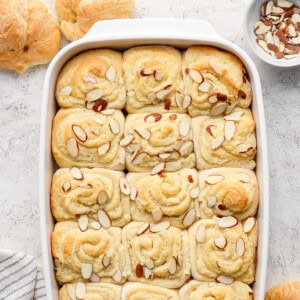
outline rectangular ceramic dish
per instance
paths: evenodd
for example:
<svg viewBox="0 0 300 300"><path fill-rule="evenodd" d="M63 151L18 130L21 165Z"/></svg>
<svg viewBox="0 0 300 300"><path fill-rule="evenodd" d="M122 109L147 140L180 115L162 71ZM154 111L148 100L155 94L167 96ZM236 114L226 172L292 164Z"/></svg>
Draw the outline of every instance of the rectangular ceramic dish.
<svg viewBox="0 0 300 300"><path fill-rule="evenodd" d="M58 299L58 286L55 279L54 269L51 252L50 237L54 224L50 209L50 195L51 179L56 167L51 152L51 138L52 120L58 108L54 97L56 80L59 73L64 64L73 56L85 50L105 47L123 50L134 46L150 44L164 44L183 49L196 44L211 45L231 52L240 58L248 71L253 91L252 111L256 123L257 145L257 166L256 170L260 191L260 203L257 216L259 229L259 236L257 258L256 280L254 287L254 300L263 300L264 298L267 265L268 243L269 201L269 193L268 172L267 151L264 110L260 80L256 67L247 54L234 44L221 38L207 22L195 20L155 19L138 19L134 20L125 20L103 21L95 24L87 34L82 39L72 43L62 49L51 62L46 75L44 84L41 125L40 150L39 190L41 225L43 260L45 279L47 291L47 299Z"/></svg>

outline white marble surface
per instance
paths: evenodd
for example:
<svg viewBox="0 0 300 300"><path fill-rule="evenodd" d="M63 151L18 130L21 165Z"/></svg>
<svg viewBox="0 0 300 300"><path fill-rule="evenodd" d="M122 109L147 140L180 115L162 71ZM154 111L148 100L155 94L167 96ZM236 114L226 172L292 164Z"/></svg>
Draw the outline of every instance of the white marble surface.
<svg viewBox="0 0 300 300"><path fill-rule="evenodd" d="M248 49L243 32L243 19L249 1L245 0L200 0L136 0L135 18L153 17L188 18L203 19L209 21L221 36L234 42L248 52L253 59L259 71L262 83L266 115L269 152L270 176L270 244L268 270L267 287L285 280L300 279L300 124L300 67L285 69L280 69L267 65L255 57ZM39 129L40 122L41 100L43 80L47 66L41 66L30 70L23 75L19 76L14 73L0 69L0 205L0 247L23 251L36 256L41 260L41 251L39 226L38 183ZM50 0L43 0L51 9L53 5Z"/></svg>

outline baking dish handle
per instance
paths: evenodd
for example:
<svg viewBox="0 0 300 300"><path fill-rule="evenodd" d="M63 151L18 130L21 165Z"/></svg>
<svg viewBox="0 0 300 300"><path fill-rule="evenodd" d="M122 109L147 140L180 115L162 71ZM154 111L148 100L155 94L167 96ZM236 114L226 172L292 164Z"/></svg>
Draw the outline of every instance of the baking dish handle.
<svg viewBox="0 0 300 300"><path fill-rule="evenodd" d="M184 36L201 35L219 37L219 36L213 28L208 22L202 20L184 19L120 19L116 20L100 21L95 23L83 38L86 39L97 36L98 38L102 36L109 37L119 36L124 34L129 37L132 32L135 36L139 33L144 36L151 36L152 32L155 36L159 35L169 37L176 36L184 34Z"/></svg>

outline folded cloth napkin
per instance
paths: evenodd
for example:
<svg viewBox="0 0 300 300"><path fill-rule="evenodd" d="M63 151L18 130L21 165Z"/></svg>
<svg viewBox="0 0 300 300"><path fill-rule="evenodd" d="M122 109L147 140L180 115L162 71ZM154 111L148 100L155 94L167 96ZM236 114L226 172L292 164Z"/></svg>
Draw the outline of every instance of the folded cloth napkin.
<svg viewBox="0 0 300 300"><path fill-rule="evenodd" d="M44 278L40 268L37 264L34 257L31 256L24 253L5 250L0 250L0 300L17 300L15 299L25 300L39 299L40 300L47 299Z"/></svg>

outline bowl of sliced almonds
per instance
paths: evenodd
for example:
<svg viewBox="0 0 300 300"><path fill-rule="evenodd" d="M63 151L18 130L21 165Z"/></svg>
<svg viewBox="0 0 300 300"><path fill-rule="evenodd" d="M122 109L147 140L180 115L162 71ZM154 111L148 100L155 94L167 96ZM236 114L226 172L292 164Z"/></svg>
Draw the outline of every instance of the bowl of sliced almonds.
<svg viewBox="0 0 300 300"><path fill-rule="evenodd" d="M253 2L249 5L246 17L245 26L245 30L248 41L252 49L256 55L269 64L282 67L300 66L300 0L253 0Z"/></svg>

